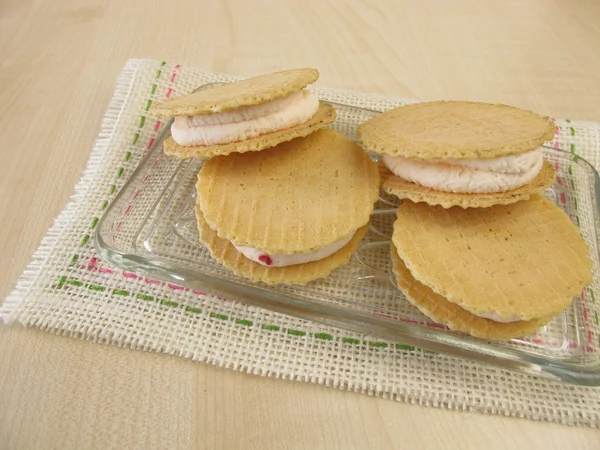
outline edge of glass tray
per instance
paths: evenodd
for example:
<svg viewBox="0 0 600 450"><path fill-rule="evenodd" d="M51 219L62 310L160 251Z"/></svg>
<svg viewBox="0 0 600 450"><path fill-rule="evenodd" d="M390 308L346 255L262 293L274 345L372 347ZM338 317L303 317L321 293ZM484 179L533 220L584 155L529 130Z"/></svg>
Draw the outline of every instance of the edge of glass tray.
<svg viewBox="0 0 600 450"><path fill-rule="evenodd" d="M118 204L138 175L145 167L146 161L155 155L156 146L163 141L159 138L153 146L141 159L127 181L105 211L96 228L94 241L97 252L105 260L127 271L193 289L200 289L208 293L299 318L363 334L377 336L384 339L441 353L532 375L579 385L600 386L600 362L592 366L583 367L566 361L553 361L508 347L498 347L494 343L467 336L435 332L425 327L374 316L325 304L321 304L250 286L244 286L187 269L174 266L172 262L158 258L147 258L140 255L121 251L111 246L102 236L105 221L114 206ZM578 161L588 165L594 175L594 185L596 208L600 212L600 176L594 167L585 159L575 155ZM333 102L328 102L334 105L359 109L371 113L381 113L379 111ZM546 147L573 157L571 153L551 147ZM171 122L165 125L163 134L167 133Z"/></svg>

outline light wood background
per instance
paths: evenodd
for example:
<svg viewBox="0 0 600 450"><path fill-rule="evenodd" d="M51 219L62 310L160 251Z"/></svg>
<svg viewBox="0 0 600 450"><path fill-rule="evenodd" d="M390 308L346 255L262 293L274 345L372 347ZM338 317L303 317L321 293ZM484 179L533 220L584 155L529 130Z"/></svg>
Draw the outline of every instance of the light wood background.
<svg viewBox="0 0 600 450"><path fill-rule="evenodd" d="M251 75L294 66L314 66L322 72L319 84L424 99L469 99L511 103L557 117L600 120L600 1L555 0L436 0L346 0L228 1L192 0L165 1L121 0L0 0L0 247L0 296L6 296L55 216L65 204L84 166L120 69L128 57L153 57L240 75ZM363 449L412 448L600 448L599 431L408 405L316 386L253 377L173 357L96 345L15 326L0 328L0 449L43 448L358 448Z"/></svg>

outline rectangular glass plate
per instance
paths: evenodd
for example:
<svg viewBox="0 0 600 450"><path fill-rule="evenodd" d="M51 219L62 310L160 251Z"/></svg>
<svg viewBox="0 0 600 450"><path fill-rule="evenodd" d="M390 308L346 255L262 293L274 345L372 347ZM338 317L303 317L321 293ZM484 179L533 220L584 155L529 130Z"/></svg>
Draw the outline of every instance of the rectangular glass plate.
<svg viewBox="0 0 600 450"><path fill-rule="evenodd" d="M194 211L196 176L202 164L201 160L181 160L167 156L162 152L163 141L169 134L169 123L162 136L157 140L103 216L96 231L96 247L103 258L124 269L143 275L305 319L427 349L527 373L583 385L600 385L600 353L598 317L600 306L595 300L598 287L598 279L575 300L571 307L532 337L504 342L491 342L453 332L429 319L412 306L394 286L389 259L389 241L397 200L383 193L372 217L371 228L349 265L334 271L330 277L302 286L270 286L252 283L235 275L212 259L208 251L198 240ZM545 194L572 218L589 246L595 269L599 268L598 243L600 180L595 169L583 159L562 150L545 148L545 158L554 164L558 173L557 182ZM339 116L330 127L356 141L356 127L379 112L334 103Z"/></svg>

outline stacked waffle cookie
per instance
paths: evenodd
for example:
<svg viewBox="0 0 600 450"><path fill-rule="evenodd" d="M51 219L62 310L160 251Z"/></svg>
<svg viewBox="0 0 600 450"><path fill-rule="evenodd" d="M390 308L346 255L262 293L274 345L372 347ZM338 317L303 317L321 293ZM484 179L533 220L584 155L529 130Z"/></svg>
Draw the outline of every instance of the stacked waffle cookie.
<svg viewBox="0 0 600 450"><path fill-rule="evenodd" d="M566 214L539 194L554 183L555 174L551 165L543 159L542 144L553 137L554 126L548 119L531 112L507 106L468 102L432 102L400 107L377 116L361 125L357 131L365 148L382 155L380 169L383 190L404 200L398 209L392 238L391 255L397 285L409 301L430 318L455 330L488 339L509 339L533 333L570 305L571 301L591 279L591 262L586 244Z"/></svg>
<svg viewBox="0 0 600 450"><path fill-rule="evenodd" d="M200 240L217 260L236 274L252 281L270 284L303 284L327 276L335 269L348 263L366 231L378 195L380 179L377 166L359 146L340 134L323 128L335 119L335 110L332 105L321 101L304 87L318 79L316 69L296 69L256 77L179 97L154 106L152 111L155 115L174 118L170 136L164 143L165 152L176 157L206 159L198 175L196 214Z"/></svg>

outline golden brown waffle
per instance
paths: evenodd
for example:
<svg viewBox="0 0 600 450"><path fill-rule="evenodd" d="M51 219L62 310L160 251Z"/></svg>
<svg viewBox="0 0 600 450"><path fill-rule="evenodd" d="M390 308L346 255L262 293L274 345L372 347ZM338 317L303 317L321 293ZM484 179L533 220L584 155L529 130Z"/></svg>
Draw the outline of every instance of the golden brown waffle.
<svg viewBox="0 0 600 450"><path fill-rule="evenodd" d="M446 325L450 330L466 333L479 338L494 340L507 340L532 334L537 330L551 321L552 317L505 323L495 321L479 317L452 303L415 279L404 263L399 257L395 247L391 244L391 255L393 271L399 288L408 300L424 314L434 321Z"/></svg>
<svg viewBox="0 0 600 450"><path fill-rule="evenodd" d="M200 240L208 249L214 259L218 261L237 275L255 282L263 282L270 285L281 284L289 284L302 285L317 279L326 277L335 269L347 264L358 247L360 242L368 230L368 224L359 229L349 243L337 252L324 259L303 264L281 267L266 267L247 258L239 252L230 241L218 237L216 232L211 229L205 220L200 207L196 204L196 214Z"/></svg>
<svg viewBox="0 0 600 450"><path fill-rule="evenodd" d="M494 193L473 193L469 194L445 192L429 188L403 179L395 175L387 169L383 163L379 164L382 190L403 199L408 199L415 203L424 202L433 206L439 205L445 208L449 208L453 206L459 206L463 208L484 208L496 205L506 205L528 199L535 194L540 194L554 184L556 172L549 162L545 161L542 169L533 181L521 187L509 191Z"/></svg>
<svg viewBox="0 0 600 450"><path fill-rule="evenodd" d="M540 196L532 196L531 200L489 208L452 208L432 207L422 203L404 202L398 209L392 239L400 257L407 266L414 278L451 302L476 315L494 316L506 320L525 320L556 315L569 306L573 299L592 278L591 265L586 244L566 214L551 202Z"/></svg>
<svg viewBox="0 0 600 450"><path fill-rule="evenodd" d="M188 116L203 114L219 113L244 106L256 105L280 98L302 89L319 78L319 74L316 69L308 68L302 68L283 71L254 77L208 89L195 92L187 95L174 98L161 103L155 104L150 108L150 114L161 117Z"/></svg>
<svg viewBox="0 0 600 450"><path fill-rule="evenodd" d="M336 113L333 106L325 102L320 102L319 108L315 115L306 121L290 128L261 135L241 141L223 144L204 146L182 146L176 143L171 136L164 141L164 149L165 153L182 159L193 158L209 158L215 156L258 151L264 150L299 137L304 137L329 124L335 119Z"/></svg>
<svg viewBox="0 0 600 450"><path fill-rule="evenodd" d="M369 150L394 156L428 159L447 158L488 158L519 153L534 149L553 138L555 130L554 124L547 118L532 112L505 105L458 101L437 101L402 106L385 112L363 123L358 129L358 134L364 146Z"/></svg>
<svg viewBox="0 0 600 450"><path fill-rule="evenodd" d="M257 153L235 153L225 157L219 156L205 162L199 173L197 182L198 202L206 220L221 238L270 253L283 254L307 253L344 239L368 222L378 197L379 176L377 166L358 145L340 134L330 130L320 130L304 138L300 138Z"/></svg>

